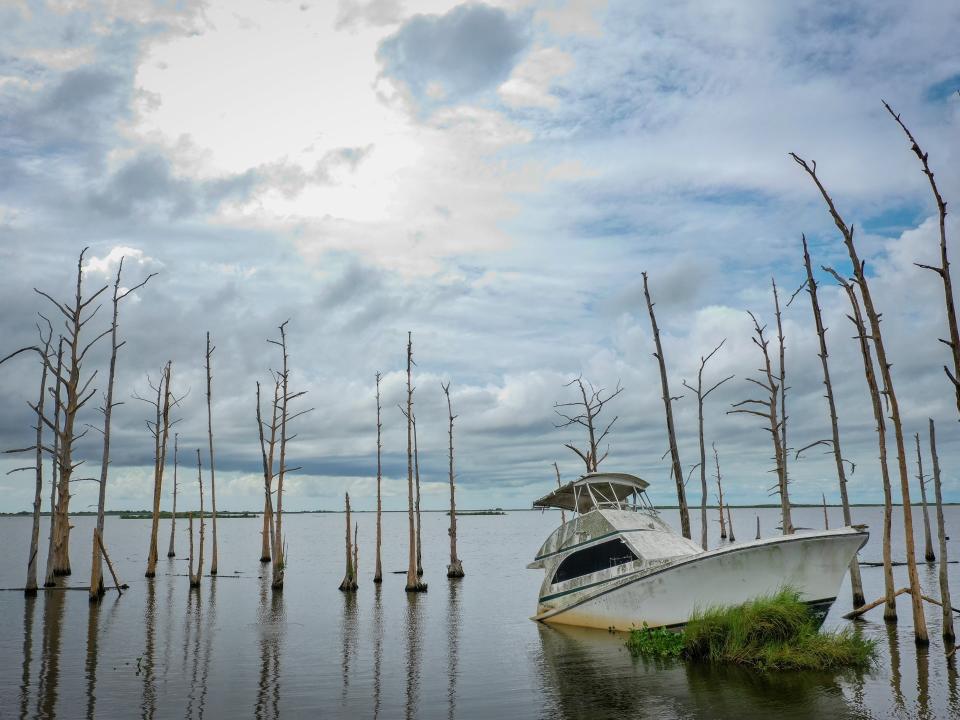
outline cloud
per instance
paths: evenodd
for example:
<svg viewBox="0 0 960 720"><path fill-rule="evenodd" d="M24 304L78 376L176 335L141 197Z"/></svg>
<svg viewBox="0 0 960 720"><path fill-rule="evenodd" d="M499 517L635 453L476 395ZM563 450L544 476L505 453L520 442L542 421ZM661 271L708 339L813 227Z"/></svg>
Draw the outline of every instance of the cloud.
<svg viewBox="0 0 960 720"><path fill-rule="evenodd" d="M530 52L524 60L516 66L509 79L499 87L498 92L507 105L515 107L536 107L553 108L558 105L559 99L550 93L551 81L571 71L575 63L570 55L557 48L539 48Z"/></svg>
<svg viewBox="0 0 960 720"><path fill-rule="evenodd" d="M385 73L405 86L417 101L432 106L456 103L496 86L508 77L516 61L529 42L526 23L521 17L511 17L504 10L477 3L458 5L444 15L417 15L404 23L398 31L381 42L376 53Z"/></svg>
<svg viewBox="0 0 960 720"><path fill-rule="evenodd" d="M346 29L353 30L362 25L378 26L391 25L399 22L402 16L402 3L398 0L369 0L365 2L361 0L339 0L334 27L338 30Z"/></svg>

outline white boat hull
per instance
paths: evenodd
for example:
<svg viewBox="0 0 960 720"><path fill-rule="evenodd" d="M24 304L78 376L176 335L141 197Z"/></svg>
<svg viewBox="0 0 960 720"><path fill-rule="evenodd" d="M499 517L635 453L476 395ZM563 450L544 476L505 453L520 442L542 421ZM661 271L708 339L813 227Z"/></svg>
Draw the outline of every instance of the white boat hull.
<svg viewBox="0 0 960 720"><path fill-rule="evenodd" d="M645 624L651 627L683 625L695 610L717 605L735 605L789 586L799 590L802 600L827 610L833 602L852 558L868 539L868 533L849 528L839 530L799 534L735 545L682 558L664 565L616 575L580 588L541 596L535 620L585 627L625 630Z"/></svg>

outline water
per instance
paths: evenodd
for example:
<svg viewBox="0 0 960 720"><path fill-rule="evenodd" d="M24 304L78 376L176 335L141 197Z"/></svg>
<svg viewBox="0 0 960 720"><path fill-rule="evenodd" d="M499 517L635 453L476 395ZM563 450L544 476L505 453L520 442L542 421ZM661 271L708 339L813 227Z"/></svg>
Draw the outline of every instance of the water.
<svg viewBox="0 0 960 720"><path fill-rule="evenodd" d="M622 635L531 623L542 572L524 569L543 540L559 521L559 513L516 512L503 516L465 516L457 519L466 578L449 582L445 576L448 518L442 513L424 513L423 532L426 595L404 593L406 558L406 516L396 513L384 514L384 582L379 589L372 582L375 515L360 512L360 591L342 594L344 517L340 514L286 516L290 548L285 590L274 595L259 563L260 519L220 520L220 577L204 579L200 592L188 592L186 522L178 522L178 559L161 559L155 581L143 579L150 522L108 517L105 538L120 577L131 586L121 599L112 590L99 605L89 605L86 592L49 592L28 600L19 592L0 593L0 717L190 718L194 717L571 718L809 718L960 717L960 691L956 667L943 658L939 608L926 606L932 646L919 652L912 640L909 598L898 598L901 624L886 627L879 607L857 628L880 643L878 665L868 672L760 674L736 668L634 659L624 650ZM4 518L0 520L0 586L22 588L30 518ZM75 518L72 586L88 581L92 518ZM776 532L776 510L734 509L738 540L753 539L758 514L764 536ZM880 508L854 509L854 520L870 524L874 535L861 559L880 561ZM851 607L846 583L825 623L828 628L849 625L839 617ZM862 569L867 600L883 594L882 568ZM822 510L797 509L793 519L797 526L823 527ZM927 595L939 596L935 567L919 566ZM949 535L960 538L960 507L945 508ZM952 588L960 597L960 572L951 564ZM162 521L160 549L166 549L170 521ZM906 585L906 568L895 568L898 586ZM831 507L831 527L840 525L840 510ZM894 559L903 559L902 538L894 549ZM918 539L923 524L916 512Z"/></svg>

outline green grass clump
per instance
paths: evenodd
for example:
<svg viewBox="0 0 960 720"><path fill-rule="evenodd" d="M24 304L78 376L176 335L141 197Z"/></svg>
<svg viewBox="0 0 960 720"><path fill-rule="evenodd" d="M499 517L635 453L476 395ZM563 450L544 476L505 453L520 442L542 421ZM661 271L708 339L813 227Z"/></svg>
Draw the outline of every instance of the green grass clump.
<svg viewBox="0 0 960 720"><path fill-rule="evenodd" d="M737 606L715 607L695 612L681 633L663 632L677 637L680 648L674 655L693 660L744 665L763 670L829 670L848 667L866 667L872 662L875 652L875 643L858 636L848 629L834 632L820 632L818 620L807 605L802 602L797 591L787 588L771 596L761 597ZM635 655L663 655L657 651L663 641L652 639L654 631L645 628L632 631L626 647Z"/></svg>
<svg viewBox="0 0 960 720"><path fill-rule="evenodd" d="M641 655L666 658L671 657L678 657L682 654L684 646L684 635L680 632L674 632L662 627L650 629L644 622L643 627L632 629L626 644L632 655L637 656Z"/></svg>

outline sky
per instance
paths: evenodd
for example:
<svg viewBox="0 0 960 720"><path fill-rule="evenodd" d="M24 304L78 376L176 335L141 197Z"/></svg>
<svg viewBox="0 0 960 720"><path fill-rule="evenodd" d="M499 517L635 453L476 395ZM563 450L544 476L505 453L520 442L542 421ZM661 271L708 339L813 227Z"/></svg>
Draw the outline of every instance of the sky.
<svg viewBox="0 0 960 720"><path fill-rule="evenodd" d="M424 508L443 509L447 502L447 407L440 383L451 382L459 507L525 507L555 485L554 461L567 481L584 468L564 443L584 444L584 432L559 427L554 405L575 399L567 383L578 375L609 391L625 388L601 416L616 419L602 467L647 478L654 503L675 504L658 371L640 273L648 272L662 334L684 471L699 462L696 400L681 382L695 383L701 357L726 340L705 370L705 383L735 375L707 399L705 441L717 444L726 498L735 503L772 502L772 446L760 418L727 412L754 393L760 359L748 310L774 330L771 277L787 300L804 279L800 241L805 232L815 262L851 274L845 249L816 189L787 153L812 159L855 235L879 310L915 475L914 433L920 432L927 474L927 418L937 421L945 500L960 501L960 424L944 365L948 360L942 283L913 264L938 260L937 210L917 159L880 100L899 111L926 151L948 204L960 196L960 8L946 2L680 2L375 0L183 2L62 0L0 3L0 355L37 340L36 313L53 309L33 288L69 300L82 248L86 294L112 282L122 256L125 288L158 274L122 303L110 474L107 507L146 508L152 496L153 445L143 395L172 360L180 460L181 508L196 504L195 448L207 466L204 341L213 338L213 417L219 509L262 508L263 484L254 391L282 361L271 340L287 320L293 390L304 391L287 457L293 466L283 505L292 510L341 508L345 490L360 510L376 507L376 372L382 372L384 508L406 507L405 349L411 331ZM856 467L848 483L854 502L881 502L876 436L859 353L841 291L818 269L844 456ZM809 299L801 292L784 312L789 446L799 448L831 434ZM0 447L30 445L40 363L26 354L0 366ZM804 503L840 500L833 458L819 446L789 460L791 498ZM80 442L74 510L95 508L102 439L94 429ZM33 499L33 473L3 474L30 461L0 456L0 511L27 510ZM110 345L101 340L84 361L103 393ZM108 327L107 306L89 324L90 340ZM79 422L99 428L103 419L92 401ZM950 214L947 229L953 256L960 223ZM699 472L693 471L687 496L700 503ZM171 453L162 504L169 508Z"/></svg>

